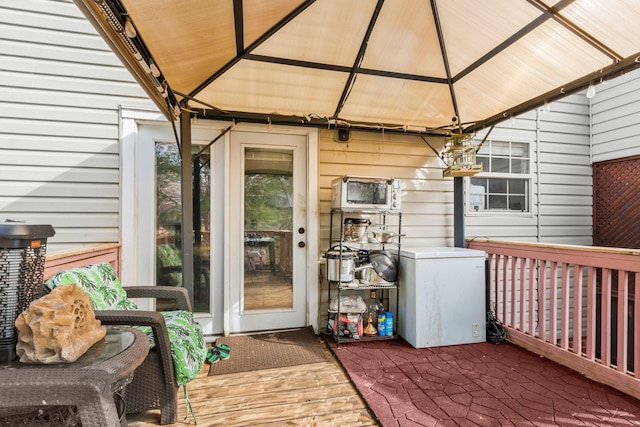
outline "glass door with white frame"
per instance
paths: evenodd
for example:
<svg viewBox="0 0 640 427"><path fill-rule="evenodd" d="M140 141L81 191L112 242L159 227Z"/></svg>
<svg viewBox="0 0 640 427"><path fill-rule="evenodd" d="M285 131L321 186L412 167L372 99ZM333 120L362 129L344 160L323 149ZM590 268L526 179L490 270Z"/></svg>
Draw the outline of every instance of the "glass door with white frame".
<svg viewBox="0 0 640 427"><path fill-rule="evenodd" d="M156 284L167 286L182 286L182 263L181 242L183 238L181 227L181 216L182 212L180 174L181 175L180 157L176 143L156 142L155 148L156 158ZM210 225L211 175L210 157L208 147L203 150L201 146L193 145L192 150L191 162L193 181L193 207L194 229L193 239L194 249L194 277L193 281L194 303L194 312L210 313L211 294L210 289L210 258L211 250L210 239L211 229Z"/></svg>
<svg viewBox="0 0 640 427"><path fill-rule="evenodd" d="M230 311L230 332L245 332L305 326L307 309L306 302L307 288L306 227L306 137L299 135L233 131L231 136L230 217L230 252L231 267L229 272L231 304Z"/></svg>

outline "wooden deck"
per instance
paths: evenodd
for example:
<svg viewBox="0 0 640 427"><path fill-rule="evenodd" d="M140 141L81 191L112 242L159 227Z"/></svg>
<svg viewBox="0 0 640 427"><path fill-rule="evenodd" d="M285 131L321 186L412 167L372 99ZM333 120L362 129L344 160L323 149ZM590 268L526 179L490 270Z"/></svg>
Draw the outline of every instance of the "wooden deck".
<svg viewBox="0 0 640 427"><path fill-rule="evenodd" d="M278 426L289 425L312 426L377 426L375 419L351 382L328 348L324 348L331 359L327 362L225 375L207 376L209 365L204 365L198 377L188 385L189 398L197 416L197 425L202 427L213 426ZM150 411L142 414L132 414L127 417L130 427L159 426L159 411ZM184 420L186 409L181 388L180 392L178 422L172 426L196 425L192 418Z"/></svg>

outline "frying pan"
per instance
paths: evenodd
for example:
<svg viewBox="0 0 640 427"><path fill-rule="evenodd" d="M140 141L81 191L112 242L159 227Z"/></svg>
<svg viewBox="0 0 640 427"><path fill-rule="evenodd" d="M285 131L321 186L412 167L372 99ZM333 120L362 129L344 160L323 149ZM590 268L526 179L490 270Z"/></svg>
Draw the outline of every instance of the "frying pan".
<svg viewBox="0 0 640 427"><path fill-rule="evenodd" d="M388 282L395 282L397 279L398 268L396 259L386 250L379 251L372 251L369 255L369 262L379 276L384 280Z"/></svg>

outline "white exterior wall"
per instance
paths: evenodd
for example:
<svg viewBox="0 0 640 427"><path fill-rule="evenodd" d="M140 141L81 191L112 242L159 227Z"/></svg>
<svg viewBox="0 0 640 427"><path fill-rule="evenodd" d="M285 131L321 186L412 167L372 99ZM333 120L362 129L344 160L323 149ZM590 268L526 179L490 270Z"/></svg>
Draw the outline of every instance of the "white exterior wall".
<svg viewBox="0 0 640 427"><path fill-rule="evenodd" d="M504 240L585 245L592 245L592 177L589 146L589 110L588 101L584 94L576 94L550 105L550 111L532 111L515 118L513 125L505 122L495 127L488 138L499 140L529 142L531 146L531 213L470 213L465 216L465 238L481 237ZM476 139L481 140L485 133L481 132Z"/></svg>
<svg viewBox="0 0 640 427"><path fill-rule="evenodd" d="M589 119L589 111L588 100L582 92L552 104L550 113L542 113L538 111L539 123L538 141L539 157L539 240L544 243L592 245L592 170L590 158Z"/></svg>
<svg viewBox="0 0 640 427"><path fill-rule="evenodd" d="M394 133L382 133L351 130L349 142L336 142L334 130L320 129L319 134L319 178L320 191L321 235L319 251L323 252L327 250L329 234L331 187L331 180L342 175L394 177L402 180L402 233L407 235L402 240L402 246L451 246L453 242L453 180L442 178L443 163L420 136ZM443 142L442 138L426 138L436 150L441 150Z"/></svg>
<svg viewBox="0 0 640 427"><path fill-rule="evenodd" d="M596 86L596 94L592 101L592 137L593 163L597 162L631 156L640 155L640 70L635 70L608 82Z"/></svg>
<svg viewBox="0 0 640 427"><path fill-rule="evenodd" d="M0 222L7 218L25 220L31 223L52 224L57 234L48 241L48 252L101 243L120 242L120 210L119 105L155 109L153 104L91 25L71 1L27 0L0 2Z"/></svg>

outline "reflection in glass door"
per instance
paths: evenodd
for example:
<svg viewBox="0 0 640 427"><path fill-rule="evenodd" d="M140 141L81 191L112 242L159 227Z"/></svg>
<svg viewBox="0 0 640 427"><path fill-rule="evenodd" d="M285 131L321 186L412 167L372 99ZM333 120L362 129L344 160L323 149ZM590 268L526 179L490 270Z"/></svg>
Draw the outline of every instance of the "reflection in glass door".
<svg viewBox="0 0 640 427"><path fill-rule="evenodd" d="M293 150L249 147L244 148L244 261L243 312L293 308L293 234Z"/></svg>
<svg viewBox="0 0 640 427"><path fill-rule="evenodd" d="M173 143L156 142L156 285L182 286L182 253L181 210L180 157L177 146ZM194 235L194 312L210 312L210 210L211 176L209 148L200 154L201 147L193 145L192 154ZM158 308L164 307L160 303Z"/></svg>

